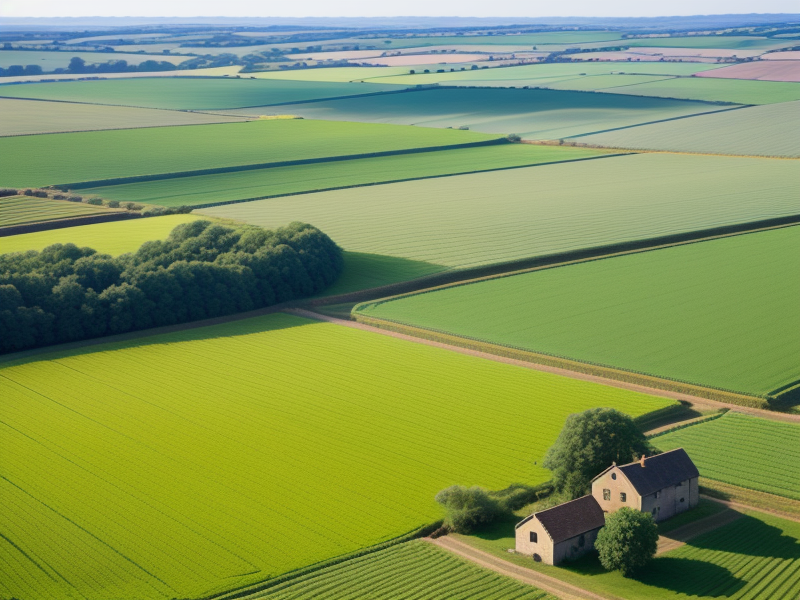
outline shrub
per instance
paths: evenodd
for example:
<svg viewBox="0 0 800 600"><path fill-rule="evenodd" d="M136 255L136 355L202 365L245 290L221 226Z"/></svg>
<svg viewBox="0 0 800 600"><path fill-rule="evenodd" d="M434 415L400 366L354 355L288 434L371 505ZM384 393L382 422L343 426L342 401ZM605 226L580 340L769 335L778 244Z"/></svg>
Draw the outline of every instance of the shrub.
<svg viewBox="0 0 800 600"><path fill-rule="evenodd" d="M544 458L543 466L553 472L553 481L557 490L566 493L574 499L587 493L592 478L615 462L621 464L632 462L637 455L653 452L645 437L630 416L611 408L595 408L569 416L559 436Z"/></svg>
<svg viewBox="0 0 800 600"><path fill-rule="evenodd" d="M67 200L71 202L82 202L83 198L80 196L70 196L66 198L68 199Z"/></svg>
<svg viewBox="0 0 800 600"><path fill-rule="evenodd" d="M18 191L15 189L4 188L0 188L0 197L5 197L18 195Z"/></svg>
<svg viewBox="0 0 800 600"><path fill-rule="evenodd" d="M506 136L506 139L511 142L517 143L521 141L521 137L518 135L513 133Z"/></svg>
<svg viewBox="0 0 800 600"><path fill-rule="evenodd" d="M48 196L47 192L46 192L42 190L34 190L31 195L35 197L42 198L47 198Z"/></svg>
<svg viewBox="0 0 800 600"><path fill-rule="evenodd" d="M32 196L33 194L32 190L31 189L27 189L23 191L23 195L28 196Z"/></svg>
<svg viewBox="0 0 800 600"><path fill-rule="evenodd" d="M61 194L54 194L53 197L53 199L60 200L66 200L67 198L65 195Z"/></svg>
<svg viewBox="0 0 800 600"><path fill-rule="evenodd" d="M498 501L493 498L484 490L478 486L468 487L455 485L440 491L434 499L445 507L446 513L444 524L449 530L458 533L469 533L483 525L490 523L503 513Z"/></svg>
<svg viewBox="0 0 800 600"><path fill-rule="evenodd" d="M94 205L102 205L102 199L100 198L88 198L86 201L87 204Z"/></svg>
<svg viewBox="0 0 800 600"><path fill-rule="evenodd" d="M645 513L628 507L624 507L606 517L605 526L599 531L595 546L599 554L600 561L604 568L609 571L618 570L625 576L629 576L646 564L654 557L657 548L658 532L657 526L650 513Z"/></svg>
<svg viewBox="0 0 800 600"><path fill-rule="evenodd" d="M119 201L115 200L108 200L105 205L111 208L119 208L120 205Z"/></svg>

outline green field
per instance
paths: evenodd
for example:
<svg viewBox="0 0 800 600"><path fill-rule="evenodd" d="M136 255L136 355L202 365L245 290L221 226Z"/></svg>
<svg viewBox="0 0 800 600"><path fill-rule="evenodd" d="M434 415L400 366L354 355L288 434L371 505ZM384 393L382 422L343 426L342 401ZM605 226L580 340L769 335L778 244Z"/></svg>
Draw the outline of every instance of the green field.
<svg viewBox="0 0 800 600"><path fill-rule="evenodd" d="M233 122L241 120L240 118L196 113L125 107L90 105L85 104L0 98L0 136L111 129Z"/></svg>
<svg viewBox="0 0 800 600"><path fill-rule="evenodd" d="M115 178L288 161L452 145L490 140L499 136L464 131L403 127L388 125L313 121L289 119L222 124L88 132L0 138L0 154L5 158L0 164L0 185L21 187L73 183Z"/></svg>
<svg viewBox="0 0 800 600"><path fill-rule="evenodd" d="M788 42L770 38L749 36L731 36L713 35L709 36L664 37L633 39L625 40L624 45L631 47L639 47L717 49L737 49L746 50L761 49L765 50L791 44Z"/></svg>
<svg viewBox="0 0 800 600"><path fill-rule="evenodd" d="M800 162L745 158L643 154L417 181L310 194L201 209L202 214L238 219L270 228L296 220L315 224L348 251L387 255L455 267L463 267L500 262L630 240L720 226L797 213L797 199L800 188Z"/></svg>
<svg viewBox="0 0 800 600"><path fill-rule="evenodd" d="M67 51L5 50L0 50L0 67L7 68L12 65L39 65L44 72L50 72L58 68L67 68L72 58L77 57L81 58L88 64L98 64L113 61L125 60L128 64L137 65L148 60L165 61L176 65L186 60L186 56L173 56L161 54L138 54L122 52L86 52L79 49L71 49ZM2 95L4 88L0 87L0 95Z"/></svg>
<svg viewBox="0 0 800 600"><path fill-rule="evenodd" d="M596 63L581 62L577 63L560 63L538 64L453 72L406 75L381 78L374 81L407 85L439 83L445 85L451 85L468 80L473 86L496 81L518 81L517 85L543 85L547 80L616 74L657 76L664 75L686 76L699 72L720 68L720 65L704 63L646 62L600 62Z"/></svg>
<svg viewBox="0 0 800 600"><path fill-rule="evenodd" d="M540 84L551 89L583 91L597 91L612 88L618 89L622 87L633 86L644 83L663 81L674 78L662 75L600 75L596 76L588 76L554 82L551 84L547 82L543 82Z"/></svg>
<svg viewBox="0 0 800 600"><path fill-rule="evenodd" d="M604 91L610 93L695 100L759 105L800 100L800 83L744 80L715 78L692 77L688 78L678 78L618 88L609 88Z"/></svg>
<svg viewBox="0 0 800 600"><path fill-rule="evenodd" d="M569 414L597 406L613 406L634 416L669 406L668 400L482 359L346 327L277 314L159 336L3 361L0 377L0 452L4 456L1 489L0 595L30 600L77 597L88 599L198 597L253 582L405 534L442 516L434 493L454 483L500 489L513 482L540 483L550 474L535 463L552 443Z"/></svg>
<svg viewBox="0 0 800 600"><path fill-rule="evenodd" d="M664 451L682 447L691 455L702 476L738 486L788 497L800 500L800 425L780 422L729 412L724 417L655 437L653 444Z"/></svg>
<svg viewBox="0 0 800 600"><path fill-rule="evenodd" d="M0 87L0 96L142 107L149 108L206 110L236 108L305 101L320 98L329 98L402 89L395 85L316 82L251 79L231 79L215 78L201 79L155 78L110 79L95 81L44 83Z"/></svg>
<svg viewBox="0 0 800 600"><path fill-rule="evenodd" d="M468 597L472 600L496 600L500 599L531 600L556 600L555 598L531 586L478 567L457 557L453 554L422 541L412 541L342 563L289 581L260 594L248 596L248 600L293 600L327 598L413 598L417 600L433 600Z"/></svg>
<svg viewBox="0 0 800 600"><path fill-rule="evenodd" d="M307 118L351 121L391 123L441 128L468 126L471 130L492 133L516 133L530 139L555 139L711 111L720 108L706 103L609 94L594 94L570 91L481 88L473 89L446 88L438 89L291 105L291 112ZM264 114L269 107L228 111L232 114L249 115Z"/></svg>
<svg viewBox="0 0 800 600"><path fill-rule="evenodd" d="M800 270L796 269L800 250L800 226L732 237L496 279L360 306L361 314L504 345L739 392L762 395L800 379L800 313L796 305L800 292Z"/></svg>
<svg viewBox="0 0 800 600"><path fill-rule="evenodd" d="M699 115L690 118L646 125L575 138L577 142L613 147L707 153L776 156L800 157L800 102L787 102L746 108L706 115Z"/></svg>
<svg viewBox="0 0 800 600"><path fill-rule="evenodd" d="M74 217L108 213L108 209L103 207L52 199L23 196L0 197L0 227ZM6 241L2 245L5 252Z"/></svg>
<svg viewBox="0 0 800 600"><path fill-rule="evenodd" d="M666 600L720 598L735 600L796 600L800 591L800 523L756 512L748 512L741 518L720 528L692 539L685 545L655 558L643 571L632 577L624 577L618 572L605 572L594 554L559 568L536 563L526 556L508 554L505 549L514 547L513 523L505 524L482 539L477 537L459 538L510 562L560 579L599 594L627 600Z"/></svg>
<svg viewBox="0 0 800 600"><path fill-rule="evenodd" d="M181 214L78 226L16 235L3 238L0 247L1 253L21 252L32 250L41 250L50 245L72 243L80 247L91 247L100 253L116 255L135 251L146 241L166 238L175 226L199 218L195 215ZM90 206L83 204L77 204L74 206Z"/></svg>
<svg viewBox="0 0 800 600"><path fill-rule="evenodd" d="M388 181L429 177L577 159L600 155L598 151L590 149L516 144L501 145L410 154L283 167L135 183L84 189L81 193L96 194L106 198L168 206L194 205L312 191L346 186L363 185Z"/></svg>

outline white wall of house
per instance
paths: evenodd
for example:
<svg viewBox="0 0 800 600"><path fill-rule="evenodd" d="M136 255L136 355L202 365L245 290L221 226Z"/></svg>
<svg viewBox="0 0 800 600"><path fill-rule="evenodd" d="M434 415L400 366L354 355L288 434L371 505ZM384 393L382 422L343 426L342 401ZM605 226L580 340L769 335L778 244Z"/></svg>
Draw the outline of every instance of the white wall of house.
<svg viewBox="0 0 800 600"><path fill-rule="evenodd" d="M536 559L535 555L537 555L541 561L547 564L553 565L554 549L553 541L541 523L534 517L517 528L515 532L516 536L515 551L520 554Z"/></svg>

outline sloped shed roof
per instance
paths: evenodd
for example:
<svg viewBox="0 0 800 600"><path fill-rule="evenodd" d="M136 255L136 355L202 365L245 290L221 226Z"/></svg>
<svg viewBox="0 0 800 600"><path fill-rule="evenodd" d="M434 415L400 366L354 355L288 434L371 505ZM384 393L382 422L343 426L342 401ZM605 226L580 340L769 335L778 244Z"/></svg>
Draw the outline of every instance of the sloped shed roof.
<svg viewBox="0 0 800 600"><path fill-rule="evenodd" d="M699 476L698 470L686 452L681 447L674 450L646 458L643 467L639 461L618 467L641 496L647 496L665 488Z"/></svg>
<svg viewBox="0 0 800 600"><path fill-rule="evenodd" d="M601 507L592 495L587 495L577 499L531 515L539 520L554 542L557 543L601 527L605 524L605 517Z"/></svg>

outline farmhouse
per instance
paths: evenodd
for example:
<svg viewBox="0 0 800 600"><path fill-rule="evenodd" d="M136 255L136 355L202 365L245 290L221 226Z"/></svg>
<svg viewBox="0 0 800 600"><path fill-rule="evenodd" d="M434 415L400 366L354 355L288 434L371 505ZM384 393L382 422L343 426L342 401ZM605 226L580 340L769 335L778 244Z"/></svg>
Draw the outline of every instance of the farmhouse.
<svg viewBox="0 0 800 600"><path fill-rule="evenodd" d="M681 447L674 450L650 457L641 457L639 461L620 466L614 464L596 477L592 483L592 494L605 513L615 511L625 505L652 514L655 521L660 522L696 506L699 500L698 471L691 459Z"/></svg>
<svg viewBox="0 0 800 600"><path fill-rule="evenodd" d="M527 555L547 564L557 565L564 560L577 558L593 549L598 532L605 522L605 514L625 506L651 513L656 521L662 521L696 506L699 500L698 471L686 452L681 448L650 457L642 457L636 462L619 466L613 464L592 480L592 494L528 516L516 525L516 552Z"/></svg>

